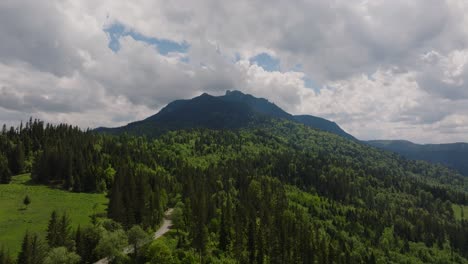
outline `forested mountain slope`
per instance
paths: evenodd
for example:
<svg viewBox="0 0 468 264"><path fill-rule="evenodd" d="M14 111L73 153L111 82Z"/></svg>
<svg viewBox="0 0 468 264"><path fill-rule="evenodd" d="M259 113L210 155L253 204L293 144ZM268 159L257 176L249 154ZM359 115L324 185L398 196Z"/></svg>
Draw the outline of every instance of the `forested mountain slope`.
<svg viewBox="0 0 468 264"><path fill-rule="evenodd" d="M401 140L376 140L372 141L367 141L367 143L373 146L398 153L410 159L417 160L423 160L435 163L443 164L457 170L464 175L468 177L468 143L437 144L427 144L423 145Z"/></svg>
<svg viewBox="0 0 468 264"><path fill-rule="evenodd" d="M0 171L10 171L22 163L21 171L32 170L33 181L79 192L109 192L108 216L127 229L139 224L144 228L153 228L161 221L164 210L169 206L175 207L176 246L170 249L168 263L190 263L200 258L203 263L420 263L468 263L468 221L454 216L454 209L468 204L468 179L445 167L424 162L407 160L398 155L382 151L367 145L284 119L263 118L257 123L254 116L253 125L229 129L186 129L170 131L151 139L123 135L115 136L82 131L66 125L50 126L37 121L26 124L25 128L6 130L1 134L0 139L4 167ZM76 252L85 259L93 259L97 255L89 253L89 247L97 246L106 232L79 239L80 244L89 245L87 250ZM138 263L144 263L155 258L153 250L143 251Z"/></svg>
<svg viewBox="0 0 468 264"><path fill-rule="evenodd" d="M225 95L221 96L213 96L206 93L189 100L177 100L170 103L158 113L144 120L131 123L123 127L111 128L99 128L95 130L112 134L126 133L137 135L156 136L168 131L187 128L229 129L238 128L256 125L266 119L271 118L278 118L298 122L310 127L339 135L349 139L356 139L344 131L335 123L322 118L306 115L293 116L274 104L263 98L259 98L237 91L227 91Z"/></svg>

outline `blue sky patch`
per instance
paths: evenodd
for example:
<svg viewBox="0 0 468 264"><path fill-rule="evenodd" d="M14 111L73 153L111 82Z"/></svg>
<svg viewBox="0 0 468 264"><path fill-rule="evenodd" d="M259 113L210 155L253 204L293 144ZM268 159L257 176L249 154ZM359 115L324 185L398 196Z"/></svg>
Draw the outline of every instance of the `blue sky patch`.
<svg viewBox="0 0 468 264"><path fill-rule="evenodd" d="M250 63L252 63L256 64L264 69L264 70L272 72L273 71L280 71L280 60L276 58L275 58L270 55L266 53L261 53L251 58L250 59Z"/></svg>
<svg viewBox="0 0 468 264"><path fill-rule="evenodd" d="M132 30L127 29L125 26L119 23L115 23L103 30L108 33L110 38L108 47L117 53L120 48L120 43L119 41L122 36L128 36L132 37L135 41L141 41L153 46L158 50L160 54L165 55L172 52L186 53L190 47L188 43L184 42L180 43L170 40L166 39L162 39L151 37L146 36Z"/></svg>
<svg viewBox="0 0 468 264"><path fill-rule="evenodd" d="M307 88L313 89L314 91L318 93L320 92L320 88L319 84L312 79L306 76L304 78L303 76L304 86Z"/></svg>

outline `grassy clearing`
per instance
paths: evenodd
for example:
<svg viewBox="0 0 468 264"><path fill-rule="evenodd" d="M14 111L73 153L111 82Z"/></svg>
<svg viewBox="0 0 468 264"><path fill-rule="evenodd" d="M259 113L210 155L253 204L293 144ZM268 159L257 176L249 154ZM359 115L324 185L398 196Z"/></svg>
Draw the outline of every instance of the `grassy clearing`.
<svg viewBox="0 0 468 264"><path fill-rule="evenodd" d="M90 223L90 215L94 213L101 213L105 212L107 200L104 194L74 193L51 188L41 185L34 185L30 184L30 174L14 176L11 183L7 185L0 185L0 246L3 245L13 254L17 254L19 251L23 235L28 230L32 232L36 232L44 236L47 225L51 212L55 210L62 212L66 211L70 216L73 227ZM23 200L26 195L30 196L31 202L27 208L23 204Z"/></svg>
<svg viewBox="0 0 468 264"><path fill-rule="evenodd" d="M464 219L468 219L468 207L467 205L463 205L456 204L452 205L452 206L454 213L454 215L456 220L462 220L462 214L464 217Z"/></svg>

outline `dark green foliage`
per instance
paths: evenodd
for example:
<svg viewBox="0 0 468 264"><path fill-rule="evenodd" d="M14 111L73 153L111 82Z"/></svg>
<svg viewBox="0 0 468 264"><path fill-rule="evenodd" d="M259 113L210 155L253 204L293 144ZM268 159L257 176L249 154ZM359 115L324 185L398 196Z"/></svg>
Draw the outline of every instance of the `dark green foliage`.
<svg viewBox="0 0 468 264"><path fill-rule="evenodd" d="M136 225L129 229L127 233L128 239L129 244L133 247L133 252L132 254L135 261L138 259L139 253L139 248L150 240L148 235L140 226Z"/></svg>
<svg viewBox="0 0 468 264"><path fill-rule="evenodd" d="M80 227L76 230L75 235L76 253L80 256L83 263L94 263L98 258L97 253L96 255L95 249L97 246L101 237L100 236L100 230L96 227L88 227L82 228Z"/></svg>
<svg viewBox="0 0 468 264"><path fill-rule="evenodd" d="M75 243L72 239L71 229L70 224L70 220L67 214L63 213L62 215L58 215L58 213L54 210L51 215L48 226L47 231L46 239L50 248L65 247L69 249L73 248Z"/></svg>
<svg viewBox="0 0 468 264"><path fill-rule="evenodd" d="M271 118L288 120L300 123L310 127L335 134L350 139L355 140L355 138L343 130L335 123L325 119L308 115L294 116L286 112L274 104L263 98L257 98L251 95L245 94L239 91L227 91L225 96L213 96L206 94L199 96L189 100L178 100L170 103L158 113L144 120L131 123L123 127L115 128L99 128L95 131L113 134L118 134L127 133L135 135L157 136L169 131L183 129L203 128L216 129L237 129L252 126Z"/></svg>
<svg viewBox="0 0 468 264"><path fill-rule="evenodd" d="M458 171L468 177L468 143L438 144L428 144L424 145L416 144L408 141L396 140L375 140L373 141L366 141L371 145L383 149L395 152L400 154L407 158L415 160L423 160L435 163L440 163L450 167Z"/></svg>
<svg viewBox="0 0 468 264"><path fill-rule="evenodd" d="M51 214L51 216L48 225L46 238L48 243L50 247L57 247L60 233L59 235L59 227L58 229L59 223L59 217L56 211L54 210Z"/></svg>
<svg viewBox="0 0 468 264"><path fill-rule="evenodd" d="M12 175L10 170L8 166L8 161L6 157L1 153L0 154L0 184L6 184L10 182L11 181L11 177Z"/></svg>
<svg viewBox="0 0 468 264"><path fill-rule="evenodd" d="M186 132L172 132L155 140L156 149L162 149L158 156L158 162L175 175L182 192L184 214L182 223L178 223L186 232L177 244L181 248L193 247L204 259L213 257L219 250L243 263L354 263L365 262L376 263L405 260L414 263L418 257L402 257L415 255L415 247L423 243L425 251L437 256L438 261L455 259L459 262L467 263L459 257L465 254L466 241L462 239L468 230L461 228L464 224L454 220L451 203L467 204L466 179L445 168L426 163L407 161L396 155L378 151L367 146L319 132L288 122L274 122L264 127L236 132L203 130ZM454 242L451 246L455 253L443 249L446 238ZM450 231L451 226L459 226L456 232ZM290 189L289 185L298 186ZM188 239L189 243L180 242Z"/></svg>
<svg viewBox="0 0 468 264"><path fill-rule="evenodd" d="M397 155L379 150L352 140L316 130L294 122L266 118L252 126L228 130L193 129L185 131L172 131L150 140L126 135L109 136L80 131L65 125L47 126L42 130L45 139L35 153L33 172L36 182L50 184L75 191L108 191L109 201L108 216L120 224L111 221L95 222L95 226L76 230L74 237L76 251L85 263L95 261L97 256L108 255L119 261L126 258L120 253L127 241L122 226L126 229L138 224L145 228L154 228L161 222L163 213L168 206L176 206L176 242L173 247L152 246L165 252L162 256L150 247L141 261L201 259L202 263L228 262L252 263L467 263L468 251L468 221L454 218L453 205L468 205L468 179L442 166L424 162L407 160ZM25 144L25 153L34 148L34 143ZM57 215L52 223L58 224L61 218Z"/></svg>
<svg viewBox="0 0 468 264"><path fill-rule="evenodd" d="M128 160L119 167L115 176L114 184L110 192L110 197L108 214L110 218L120 222L128 228L136 224L141 224L145 227L152 227L157 224L162 220L163 213L167 203L167 197L165 189L169 180L169 176L165 170L161 168L152 169L142 164L133 164L132 160Z"/></svg>
<svg viewBox="0 0 468 264"><path fill-rule="evenodd" d="M13 264L15 263L12 257L8 251L2 246L0 249L0 264Z"/></svg>
<svg viewBox="0 0 468 264"><path fill-rule="evenodd" d="M22 244L21 250L18 257L17 263L28 264L42 264L46 254L46 249L43 243L39 238L37 234L31 234L27 232L24 237Z"/></svg>
<svg viewBox="0 0 468 264"><path fill-rule="evenodd" d="M23 200L23 204L27 207L31 202L31 200L29 196L27 194Z"/></svg>
<svg viewBox="0 0 468 264"><path fill-rule="evenodd" d="M15 146L13 149L12 153L10 156L10 162L9 160L10 168L11 172L15 175L22 173L25 165L25 155L23 143L20 140Z"/></svg>

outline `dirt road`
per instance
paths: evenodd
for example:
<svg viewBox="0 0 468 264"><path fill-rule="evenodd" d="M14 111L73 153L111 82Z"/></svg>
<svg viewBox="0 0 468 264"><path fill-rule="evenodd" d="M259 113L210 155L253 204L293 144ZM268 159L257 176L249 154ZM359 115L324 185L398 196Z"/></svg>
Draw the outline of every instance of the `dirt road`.
<svg viewBox="0 0 468 264"><path fill-rule="evenodd" d="M170 218L171 214L172 216L173 208L170 208L165 212L163 222L159 229L155 232L153 236L153 240L155 240L162 236L169 231L171 226L172 226L172 221ZM108 258L104 258L94 263L97 264L108 264L109 262ZM133 248L129 246L130 247L125 248L124 251L125 254L129 254L133 252Z"/></svg>

